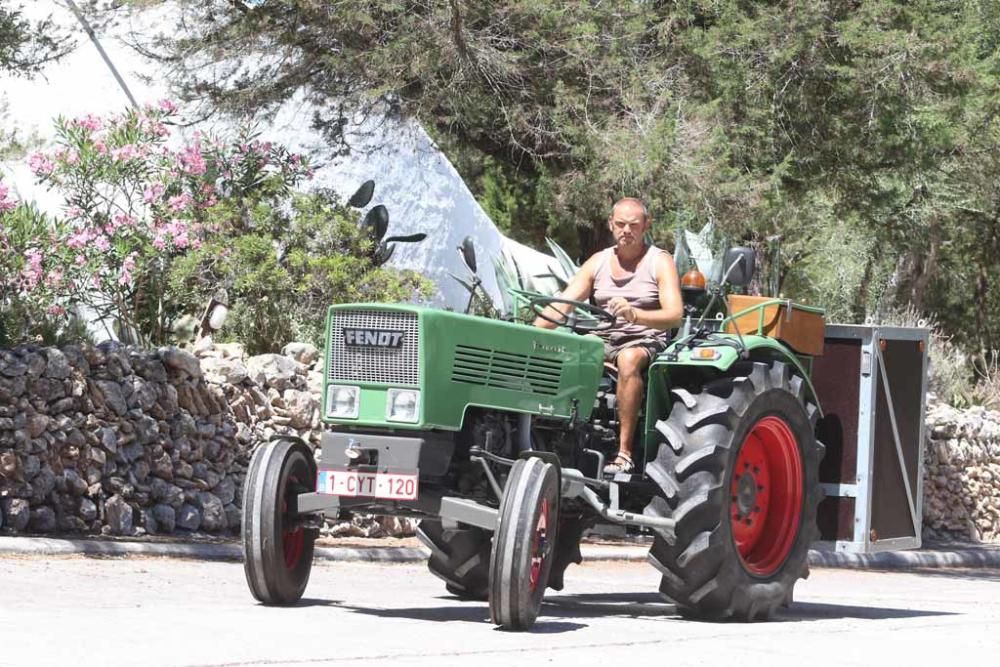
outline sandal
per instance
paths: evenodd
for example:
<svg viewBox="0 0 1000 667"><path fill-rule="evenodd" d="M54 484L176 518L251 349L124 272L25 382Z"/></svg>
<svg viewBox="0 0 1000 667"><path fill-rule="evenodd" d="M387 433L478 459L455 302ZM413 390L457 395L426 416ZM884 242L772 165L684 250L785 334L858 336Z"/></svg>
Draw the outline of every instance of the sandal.
<svg viewBox="0 0 1000 667"><path fill-rule="evenodd" d="M619 452L616 456L613 462L612 462L604 466L604 474L612 474L622 473L629 474L634 471L634 463L632 459L629 455Z"/></svg>

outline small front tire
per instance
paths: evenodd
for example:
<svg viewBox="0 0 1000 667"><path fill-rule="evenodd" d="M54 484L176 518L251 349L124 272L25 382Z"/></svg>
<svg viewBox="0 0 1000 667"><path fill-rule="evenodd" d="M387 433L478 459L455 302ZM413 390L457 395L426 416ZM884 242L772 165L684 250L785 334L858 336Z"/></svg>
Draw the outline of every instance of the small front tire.
<svg viewBox="0 0 1000 667"><path fill-rule="evenodd" d="M261 445L253 455L246 477L243 496L242 539L245 575L253 597L265 605L291 605L302 597L310 575L316 531L301 525L297 520L297 496L312 489L318 472L312 452L303 443L288 439L277 439Z"/></svg>
<svg viewBox="0 0 1000 667"><path fill-rule="evenodd" d="M554 466L536 457L516 461L512 467L505 487L497 522L490 562L489 579L489 601L491 621L506 630L528 630L537 618L553 561L552 554L556 540L559 498L558 475Z"/></svg>

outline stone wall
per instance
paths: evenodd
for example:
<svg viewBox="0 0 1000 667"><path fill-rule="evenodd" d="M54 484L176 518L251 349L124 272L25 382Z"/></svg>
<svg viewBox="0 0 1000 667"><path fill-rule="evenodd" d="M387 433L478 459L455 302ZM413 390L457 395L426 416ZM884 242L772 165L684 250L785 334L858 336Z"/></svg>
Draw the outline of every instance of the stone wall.
<svg viewBox="0 0 1000 667"><path fill-rule="evenodd" d="M315 444L318 440L319 402L322 375L320 355L312 345L290 344L281 355L269 354L246 358L240 345L212 345L208 339L191 351L165 347L153 353L109 344L94 347L36 348L27 346L0 352L0 530L9 533L97 533L123 535L184 532L231 533L239 529L242 486L252 447L275 434L296 435ZM332 533L368 536L412 532L412 522L360 517L326 527Z"/></svg>
<svg viewBox="0 0 1000 667"><path fill-rule="evenodd" d="M958 410L946 405L932 405L927 414L923 516L925 535L932 537L946 537L975 541L1000 542L1000 412L975 407L965 410Z"/></svg>
<svg viewBox="0 0 1000 667"><path fill-rule="evenodd" d="M199 532L232 534L239 529L242 485L252 447L275 434L292 434L317 444L322 365L318 350L307 344L290 344L282 353L247 358L239 345L213 345L207 339L191 351L168 348L150 352L116 346L45 348L24 347L0 352L0 530L7 533L120 534ZM936 404L928 410L923 522L927 536L1000 541L1000 413L975 408L963 411ZM370 536L412 534L412 520L357 518L325 527L330 534Z"/></svg>

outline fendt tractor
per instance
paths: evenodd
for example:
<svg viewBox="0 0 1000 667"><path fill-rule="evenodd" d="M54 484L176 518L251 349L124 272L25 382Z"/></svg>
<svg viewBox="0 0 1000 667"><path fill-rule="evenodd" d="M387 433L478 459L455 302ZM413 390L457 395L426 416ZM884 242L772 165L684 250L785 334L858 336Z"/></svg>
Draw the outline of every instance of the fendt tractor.
<svg viewBox="0 0 1000 667"><path fill-rule="evenodd" d="M525 630L535 623L546 587L561 591L568 564L581 562L580 539L588 529L613 524L654 536L648 559L662 575L660 590L684 616L700 619L760 620L791 600L795 582L808 574L807 551L819 536L816 519L822 492L817 475L824 449L815 432L821 409L810 376L812 357L823 350L823 311L764 297L724 296L724 288L749 284L754 264L753 251L740 247L726 252L722 284L705 292L703 279L684 281L687 322L647 370L646 396L633 449L637 465L632 473L603 473L618 446L615 370L604 363L602 340L593 333L612 324L615 316L591 304L522 293L528 316L514 322L411 305L343 304L328 309L320 452L294 437L277 437L256 447L245 481L242 537L246 578L253 596L265 605L290 605L301 599L310 574L314 543L325 520L361 513L419 519L418 536L430 551L429 568L457 598L488 601L492 623L505 629ZM781 339L763 330L765 315L791 316L802 326L787 327ZM562 325L555 330L532 327L529 320L539 314ZM705 317L714 303L729 306L727 318Z"/></svg>

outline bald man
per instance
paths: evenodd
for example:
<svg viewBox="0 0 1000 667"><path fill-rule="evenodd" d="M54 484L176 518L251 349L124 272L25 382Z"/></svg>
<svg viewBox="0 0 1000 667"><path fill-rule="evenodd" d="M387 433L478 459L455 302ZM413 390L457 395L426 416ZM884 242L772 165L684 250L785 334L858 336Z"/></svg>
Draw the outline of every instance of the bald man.
<svg viewBox="0 0 1000 667"><path fill-rule="evenodd" d="M595 332L604 339L606 361L618 369L617 401L620 428L618 452L614 460L605 467L605 474L634 472L632 446L644 391L644 376L651 360L667 346L667 330L679 326L682 320L682 302L676 267L670 254L652 245L645 245L644 237L652 222L645 206L640 199L624 198L615 203L607 222L615 241L614 245L593 255L580 269L560 296L571 300L586 301L592 297L596 304L617 317L611 329ZM540 317L533 324L543 328L555 328L555 324ZM572 307L565 304L548 306L565 313Z"/></svg>

